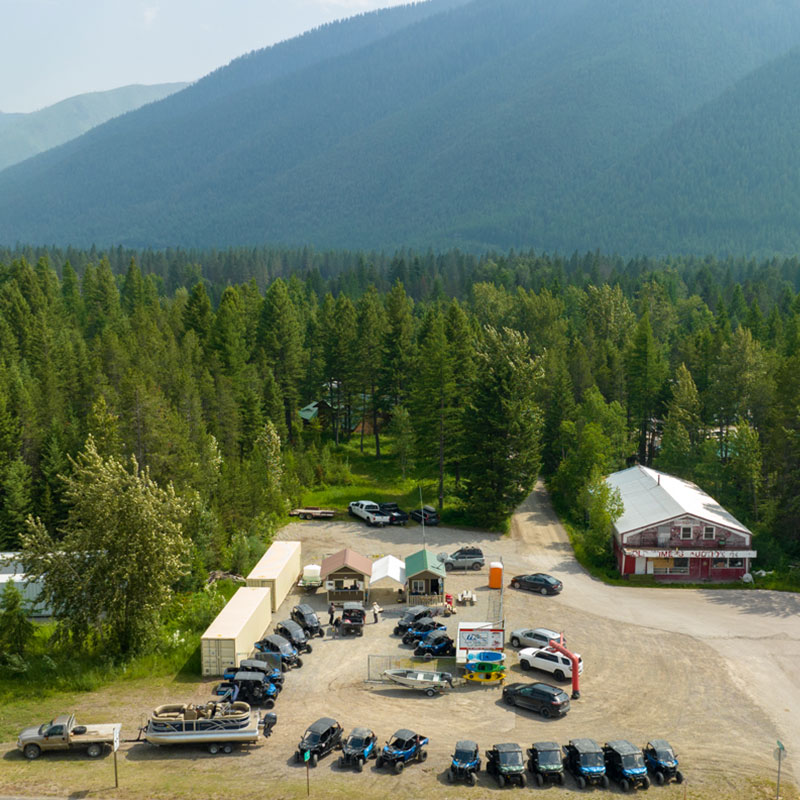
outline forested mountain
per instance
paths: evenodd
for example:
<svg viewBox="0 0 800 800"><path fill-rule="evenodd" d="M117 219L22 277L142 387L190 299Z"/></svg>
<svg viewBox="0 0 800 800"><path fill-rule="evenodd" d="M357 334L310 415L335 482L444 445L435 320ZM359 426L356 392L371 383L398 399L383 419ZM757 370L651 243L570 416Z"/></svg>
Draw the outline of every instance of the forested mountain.
<svg viewBox="0 0 800 800"><path fill-rule="evenodd" d="M360 16L239 59L171 98L101 126L80 139L0 174L0 240L147 246L220 246L262 243L371 248L418 247L589 249L599 243L618 252L788 252L796 245L791 220L800 207L800 187L788 179L766 209L748 195L760 215L741 224L750 207L739 199L736 175L746 173L749 189L767 186L780 156L753 159L746 141L776 141L792 164L795 128L790 110L772 111L773 101L794 91L792 48L800 44L800 6L779 0L669 0L565 0L556 4L538 0L436 0ZM759 101L756 115L747 98Z"/></svg>
<svg viewBox="0 0 800 800"><path fill-rule="evenodd" d="M88 93L72 97L34 112L22 114L0 114L0 170L79 136L94 127L114 117L161 99L186 87L186 83L168 83L156 85L131 85L108 91Z"/></svg>

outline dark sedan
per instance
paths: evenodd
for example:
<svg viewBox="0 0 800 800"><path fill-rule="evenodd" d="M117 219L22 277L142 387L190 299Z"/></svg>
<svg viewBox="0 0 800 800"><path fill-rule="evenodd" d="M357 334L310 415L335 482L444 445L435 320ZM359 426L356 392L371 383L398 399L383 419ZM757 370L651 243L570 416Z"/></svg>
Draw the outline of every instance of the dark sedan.
<svg viewBox="0 0 800 800"><path fill-rule="evenodd" d="M509 705L532 710L537 712L546 718L565 716L571 706L569 696L561 688L543 683L512 683L503 688L503 699Z"/></svg>
<svg viewBox="0 0 800 800"><path fill-rule="evenodd" d="M530 591L537 592L543 595L560 593L563 589L563 585L561 581L547 574L541 573L533 573L535 574L519 575L512 578L510 584L512 588Z"/></svg>

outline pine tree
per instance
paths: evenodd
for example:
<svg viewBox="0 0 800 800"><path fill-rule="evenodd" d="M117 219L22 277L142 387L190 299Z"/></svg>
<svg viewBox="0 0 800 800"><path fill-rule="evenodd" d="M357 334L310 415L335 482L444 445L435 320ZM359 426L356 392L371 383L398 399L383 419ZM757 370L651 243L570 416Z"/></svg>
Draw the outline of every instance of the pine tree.
<svg viewBox="0 0 800 800"><path fill-rule="evenodd" d="M24 607L23 597L14 582L8 580L0 597L0 656L10 656L24 657L28 644L34 633L34 626L30 621Z"/></svg>
<svg viewBox="0 0 800 800"><path fill-rule="evenodd" d="M25 526L25 521L32 509L31 480L31 468L20 458L16 458L7 468L0 483L0 546L4 550L17 550Z"/></svg>

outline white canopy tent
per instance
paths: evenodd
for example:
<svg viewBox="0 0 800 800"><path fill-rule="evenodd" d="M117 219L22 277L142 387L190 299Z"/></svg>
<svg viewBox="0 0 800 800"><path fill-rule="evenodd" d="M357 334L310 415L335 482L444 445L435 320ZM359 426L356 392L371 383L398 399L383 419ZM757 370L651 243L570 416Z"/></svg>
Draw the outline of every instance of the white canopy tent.
<svg viewBox="0 0 800 800"><path fill-rule="evenodd" d="M406 579L405 562L391 555L387 555L373 562L372 571L369 584L371 590L377 584L387 588L387 583L397 583L401 588L405 586Z"/></svg>

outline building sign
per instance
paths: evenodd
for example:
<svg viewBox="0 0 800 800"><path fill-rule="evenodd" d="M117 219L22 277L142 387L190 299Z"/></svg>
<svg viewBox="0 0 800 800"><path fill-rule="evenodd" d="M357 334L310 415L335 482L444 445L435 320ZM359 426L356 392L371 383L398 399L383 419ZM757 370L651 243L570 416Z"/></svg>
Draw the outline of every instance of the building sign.
<svg viewBox="0 0 800 800"><path fill-rule="evenodd" d="M459 649L470 650L503 650L504 646L504 632L502 628L463 628L459 627L458 634L458 641L457 645Z"/></svg>
<svg viewBox="0 0 800 800"><path fill-rule="evenodd" d="M716 559L735 558L757 558L757 551L721 550L703 549L699 550L667 549L663 550L649 549L636 549L624 548L623 552L627 556L639 558L667 559L676 558L712 558Z"/></svg>

